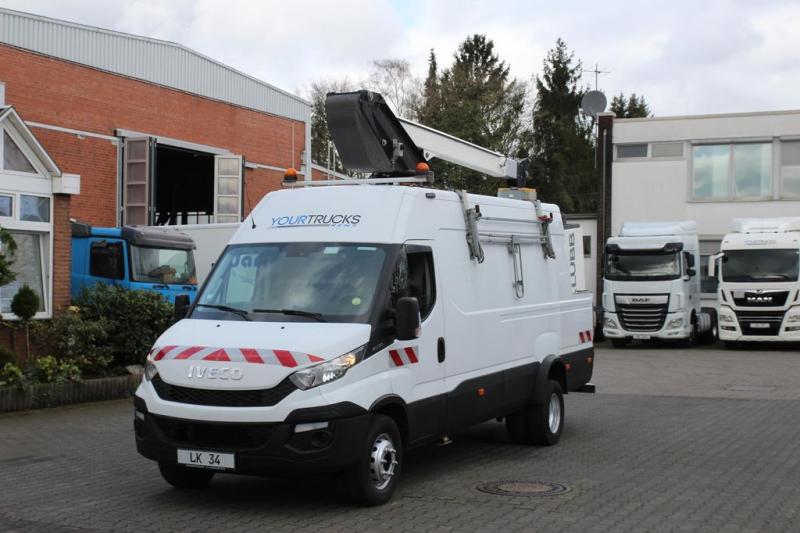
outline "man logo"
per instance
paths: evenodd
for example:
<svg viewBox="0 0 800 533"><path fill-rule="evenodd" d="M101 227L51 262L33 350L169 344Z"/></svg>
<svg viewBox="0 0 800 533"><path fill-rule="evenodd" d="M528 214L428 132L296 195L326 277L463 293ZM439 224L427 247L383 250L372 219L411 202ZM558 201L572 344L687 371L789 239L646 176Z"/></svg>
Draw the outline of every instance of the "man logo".
<svg viewBox="0 0 800 533"><path fill-rule="evenodd" d="M225 366L221 367L211 366L199 366L193 365L189 367L188 377L194 379L203 379L236 380L241 380L243 377L243 369L236 367L229 367Z"/></svg>
<svg viewBox="0 0 800 533"><path fill-rule="evenodd" d="M748 303L770 303L774 300L772 296L747 296L746 299Z"/></svg>

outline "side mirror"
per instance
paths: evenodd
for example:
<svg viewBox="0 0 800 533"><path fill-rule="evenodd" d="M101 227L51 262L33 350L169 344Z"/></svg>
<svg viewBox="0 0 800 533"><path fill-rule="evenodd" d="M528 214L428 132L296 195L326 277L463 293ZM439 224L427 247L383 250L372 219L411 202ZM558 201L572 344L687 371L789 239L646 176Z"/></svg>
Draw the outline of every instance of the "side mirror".
<svg viewBox="0 0 800 533"><path fill-rule="evenodd" d="M693 268L688 268L686 272L687 272L687 274L690 278L695 276L697 273L695 269Z"/></svg>
<svg viewBox="0 0 800 533"><path fill-rule="evenodd" d="M420 337L420 318L419 303L416 297L402 297L397 300L395 319L396 338L399 340L412 340Z"/></svg>
<svg viewBox="0 0 800 533"><path fill-rule="evenodd" d="M693 254L689 252L684 252L684 255L687 267L691 268L695 266L695 259Z"/></svg>
<svg viewBox="0 0 800 533"><path fill-rule="evenodd" d="M185 318L188 312L190 305L190 300L188 294L180 294L176 295L174 303L174 315L175 321Z"/></svg>

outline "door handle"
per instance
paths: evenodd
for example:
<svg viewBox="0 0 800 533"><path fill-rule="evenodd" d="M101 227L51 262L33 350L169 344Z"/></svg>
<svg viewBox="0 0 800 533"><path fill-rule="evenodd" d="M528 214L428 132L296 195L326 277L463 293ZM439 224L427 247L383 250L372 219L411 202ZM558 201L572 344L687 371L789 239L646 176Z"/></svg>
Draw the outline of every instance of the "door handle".
<svg viewBox="0 0 800 533"><path fill-rule="evenodd" d="M445 340L442 336L438 339L437 348L437 352L438 362L440 363L444 362L445 358Z"/></svg>

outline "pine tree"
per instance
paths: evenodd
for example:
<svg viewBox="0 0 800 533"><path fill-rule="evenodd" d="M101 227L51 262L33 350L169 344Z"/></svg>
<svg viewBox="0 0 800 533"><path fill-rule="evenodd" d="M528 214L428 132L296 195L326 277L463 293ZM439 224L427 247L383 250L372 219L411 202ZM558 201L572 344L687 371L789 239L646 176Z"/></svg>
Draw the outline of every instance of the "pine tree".
<svg viewBox="0 0 800 533"><path fill-rule="evenodd" d="M525 85L511 77L508 64L500 59L494 48L494 43L484 35L476 34L464 40L459 46L453 58L453 64L439 75L435 53L429 55L429 72L424 84L423 101L418 113L420 121L426 125L484 147L503 153L510 154L515 151L524 128L523 114L525 103ZM494 195L499 184L498 180L477 175L472 171L441 162L434 162L433 168L437 176L437 183L442 186Z"/></svg>
<svg viewBox="0 0 800 533"><path fill-rule="evenodd" d="M644 118L652 116L650 109L644 98L636 95L636 93L632 93L629 98L625 98L625 94L621 93L612 99L610 110L614 113L617 118Z"/></svg>
<svg viewBox="0 0 800 533"><path fill-rule="evenodd" d="M614 113L617 118L626 118L626 115L628 107L628 101L624 94L621 91L620 94L613 97L609 110Z"/></svg>
<svg viewBox="0 0 800 533"><path fill-rule="evenodd" d="M546 201L556 203L566 212L593 212L596 208L596 175L594 167L594 148L592 140L592 122L582 115L579 108L585 89L579 85L582 68L581 61L574 61L574 54L568 51L564 40L558 39L554 48L549 51L544 61L542 76L536 76L537 94L533 112L533 124L531 166L529 174L540 198Z"/></svg>

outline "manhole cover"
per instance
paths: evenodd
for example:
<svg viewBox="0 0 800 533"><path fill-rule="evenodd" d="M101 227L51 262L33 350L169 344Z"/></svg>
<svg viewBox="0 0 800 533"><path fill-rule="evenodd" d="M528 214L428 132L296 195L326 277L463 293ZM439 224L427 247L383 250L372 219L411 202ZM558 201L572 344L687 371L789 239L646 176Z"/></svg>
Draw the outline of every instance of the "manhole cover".
<svg viewBox="0 0 800 533"><path fill-rule="evenodd" d="M529 481L509 480L484 483L477 486L478 490L486 493L499 495L514 496L550 496L564 493L569 490L567 486L557 483L545 481Z"/></svg>

